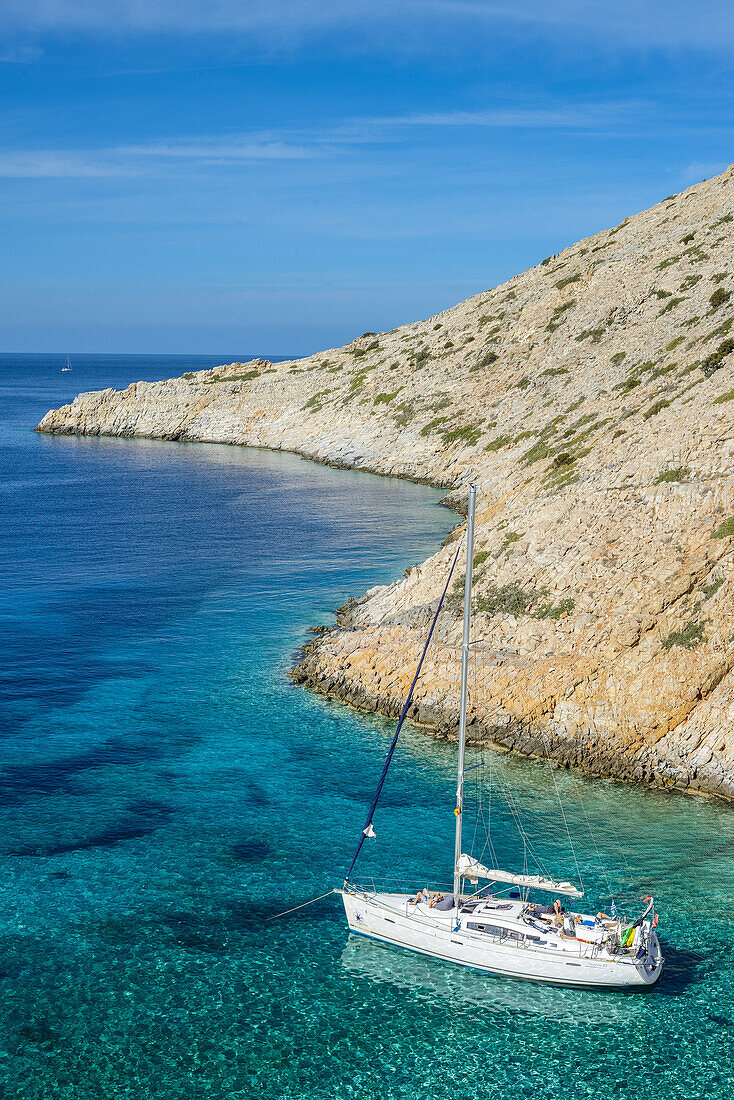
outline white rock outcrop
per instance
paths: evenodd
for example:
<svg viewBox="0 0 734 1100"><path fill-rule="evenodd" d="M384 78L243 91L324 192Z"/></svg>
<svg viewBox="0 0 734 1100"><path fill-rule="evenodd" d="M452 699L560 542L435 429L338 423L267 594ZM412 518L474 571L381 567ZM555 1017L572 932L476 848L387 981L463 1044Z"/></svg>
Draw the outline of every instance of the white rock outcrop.
<svg viewBox="0 0 734 1100"><path fill-rule="evenodd" d="M459 507L470 479L480 484L475 592L478 655L471 701L471 737L608 775L731 797L734 793L734 173L732 169L570 248L496 288L433 317L289 364L238 363L176 379L87 394L43 418L38 430L218 442L293 450L314 460L446 485ZM321 634L308 646L295 678L364 707L395 713L412 674L414 657L455 546L452 542L395 584L374 590L342 611L340 628ZM455 735L460 601L451 599L413 713L440 737Z"/></svg>

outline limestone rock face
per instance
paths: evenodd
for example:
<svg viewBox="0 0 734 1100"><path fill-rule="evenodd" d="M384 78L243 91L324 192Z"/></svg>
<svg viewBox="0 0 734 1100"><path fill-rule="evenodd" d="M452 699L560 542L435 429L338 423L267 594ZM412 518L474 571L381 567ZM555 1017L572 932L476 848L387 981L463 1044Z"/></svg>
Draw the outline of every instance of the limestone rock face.
<svg viewBox="0 0 734 1100"><path fill-rule="evenodd" d="M497 287L430 318L298 361L237 363L171 380L81 395L72 404L46 414L39 431L232 443L291 450L318 461L445 485L460 510L470 480L480 485L474 590L476 650L470 704L471 739L555 759L600 774L734 797L734 169L730 170L584 241ZM457 544L453 541L392 585L375 589L345 608L338 627L310 641L293 676L317 689L373 710L397 713ZM461 604L457 590L440 620L437 643L416 694L413 716L442 737L455 737Z"/></svg>

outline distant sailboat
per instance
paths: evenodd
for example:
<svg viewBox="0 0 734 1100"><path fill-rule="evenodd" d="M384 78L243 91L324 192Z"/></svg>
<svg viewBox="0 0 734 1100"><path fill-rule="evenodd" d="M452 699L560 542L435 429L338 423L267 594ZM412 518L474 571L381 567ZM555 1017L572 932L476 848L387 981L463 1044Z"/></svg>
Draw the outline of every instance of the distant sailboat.
<svg viewBox="0 0 734 1100"><path fill-rule="evenodd" d="M61 368L62 372L71 371L72 367L70 361L69 355L67 353L66 360L66 365Z"/></svg>
<svg viewBox="0 0 734 1100"><path fill-rule="evenodd" d="M585 892L569 881L557 881L544 874L529 874L524 864L521 872L486 866L463 849L462 834L471 606L474 522L476 489L470 486L467 526L459 733L458 775L452 893L443 894L420 889L415 895L381 891L373 885L356 885L350 878L365 839L375 837L373 818L398 738L459 554L458 549L437 609L354 856L341 889L349 930L404 949L489 973L562 985L607 988L652 987L660 977L664 961L655 929L658 922L653 897L645 897L646 908L636 920L618 919L613 904L609 915L565 912L559 897L552 906L530 903L529 892L540 891L579 900ZM479 879L487 880L488 886L478 889Z"/></svg>

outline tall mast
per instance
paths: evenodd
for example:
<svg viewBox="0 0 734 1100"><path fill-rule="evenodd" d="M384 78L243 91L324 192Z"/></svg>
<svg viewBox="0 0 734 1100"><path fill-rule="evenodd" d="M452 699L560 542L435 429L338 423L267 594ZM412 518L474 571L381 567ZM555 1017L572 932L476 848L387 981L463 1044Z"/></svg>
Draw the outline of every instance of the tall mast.
<svg viewBox="0 0 734 1100"><path fill-rule="evenodd" d="M459 861L462 853L462 831L464 768L466 733L468 675L470 637L474 526L476 498L476 485L471 485L469 491L466 554L461 672L458 769L456 803L455 813L456 821L454 868L454 898L457 909L460 903L459 897L460 887Z"/></svg>

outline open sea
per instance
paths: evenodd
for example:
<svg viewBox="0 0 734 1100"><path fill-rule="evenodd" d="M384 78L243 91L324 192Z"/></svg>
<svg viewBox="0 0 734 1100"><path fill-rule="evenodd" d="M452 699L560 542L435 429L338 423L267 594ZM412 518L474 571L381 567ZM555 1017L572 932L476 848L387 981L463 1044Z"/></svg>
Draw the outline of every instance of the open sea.
<svg viewBox="0 0 734 1100"><path fill-rule="evenodd" d="M333 622L333 608L429 555L455 521L435 490L375 476L320 467L289 455L215 445L39 436L32 429L44 413L82 391L174 376L235 357L78 356L63 374L64 356L0 356L0 639L0 1097L51 1100L305 1100L478 1097L724 1098L734 1088L734 818L726 805L554 772L545 763L498 756L492 764L496 785L510 791L547 863L560 877L576 877L553 781L558 784L592 911L611 898L635 915L649 892L657 897L666 970L656 991L632 994L567 990L497 979L417 957L348 935L337 896L273 921L265 918L338 886L359 835L393 727L292 686L285 674L312 624ZM453 850L456 748L407 729L375 819L378 840L367 845L361 875L423 883L446 881ZM512 814L500 803L494 810L495 847L510 866L521 858Z"/></svg>

